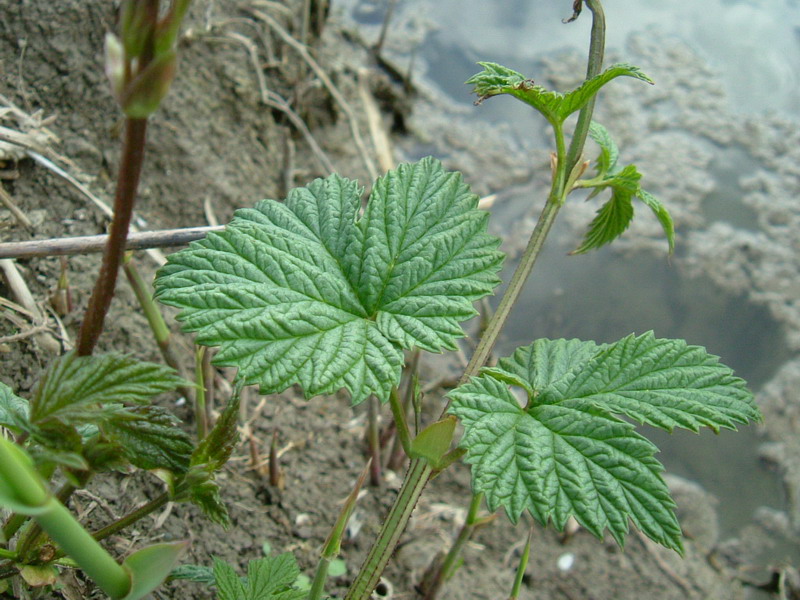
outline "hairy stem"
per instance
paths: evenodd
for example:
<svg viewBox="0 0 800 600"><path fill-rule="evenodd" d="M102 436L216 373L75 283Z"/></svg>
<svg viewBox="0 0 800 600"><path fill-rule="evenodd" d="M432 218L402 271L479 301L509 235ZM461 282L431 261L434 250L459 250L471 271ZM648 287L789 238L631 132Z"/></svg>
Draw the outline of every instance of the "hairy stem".
<svg viewBox="0 0 800 600"><path fill-rule="evenodd" d="M159 496L103 528L92 533L92 537L98 541L102 540L112 535L143 518L167 504L170 499L169 493L164 492Z"/></svg>
<svg viewBox="0 0 800 600"><path fill-rule="evenodd" d="M126 122L124 142L114 206L114 216L99 276L85 313L76 347L78 356L88 356L92 354L103 328L105 318L114 294L120 264L124 255L127 235L131 220L144 156L147 119L126 118Z"/></svg>
<svg viewBox="0 0 800 600"><path fill-rule="evenodd" d="M600 73L604 59L605 37L606 24L604 12L600 0L584 0L593 14L593 19L586 76L587 81ZM592 97L580 112L567 156L567 172L571 172L576 163L580 160L580 156L583 150L592 117L596 97Z"/></svg>
<svg viewBox="0 0 800 600"><path fill-rule="evenodd" d="M405 479L394 504L385 520L380 532L359 572L347 593L344 600L368 600L379 580L397 544L423 490L432 473L432 469L424 459L416 459L411 461Z"/></svg>

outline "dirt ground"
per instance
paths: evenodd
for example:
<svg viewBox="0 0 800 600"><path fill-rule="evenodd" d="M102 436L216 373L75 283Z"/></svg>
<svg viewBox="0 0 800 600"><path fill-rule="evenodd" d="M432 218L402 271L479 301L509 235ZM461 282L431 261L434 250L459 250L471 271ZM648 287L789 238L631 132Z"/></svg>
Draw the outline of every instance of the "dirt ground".
<svg viewBox="0 0 800 600"><path fill-rule="evenodd" d="M277 97L290 101L338 172L366 183L370 179L343 112L300 56L277 36L254 11L266 12L296 35L300 2L270 3L199 0L194 4L181 48L177 80L162 109L151 119L145 167L137 209L142 227L153 229L205 225L211 212L223 224L237 207L251 205L260 198L282 198L287 188L326 173L308 142L275 105ZM263 476L249 468L247 446L243 444L219 479L234 525L228 532L207 522L195 507L178 504L109 540L108 547L120 555L154 540L190 539L192 545L184 562L209 565L214 555L241 564L261 556L266 542L274 552L293 551L305 573L312 574L320 545L364 463L364 408L351 409L344 395L307 401L290 391L274 398L251 398L246 416L262 456L277 430L286 489L273 490ZM58 139L51 148L70 161L66 169L99 198L111 201L119 152L119 114L102 72L103 36L115 24L111 3L95 0L65 0L61 2L5 3L0 13L0 103L42 118L55 117L46 126ZM716 546L714 500L689 482L673 479L672 483L688 538L683 559L633 534L623 552L611 540L599 541L581 530L565 541L552 530L537 529L522 598L595 600L745 598L740 576L748 576L728 550ZM23 158L5 161L3 187L33 223L32 233L17 225L8 212L0 209L0 238L4 241L103 233L109 221L80 192L33 159ZM394 598L416 598L414 587L431 557L454 535L468 503L469 473L463 465L442 474L429 487L386 575ZM369 68L370 91L379 99L386 128L400 128L403 114L414 105L384 71L376 67L358 39L331 20L311 45L318 60L353 108L364 136L368 135L357 87L358 69ZM513 528L502 516L481 531L466 551L465 564L443 592L442 598L491 600L507 597L527 528ZM99 526L161 492L159 479L142 472L131 478L103 477L74 499L72 509ZM359 503L343 554L348 573L332 581L331 593L341 598L396 492L403 473L387 473L382 486L369 488ZM99 349L129 352L142 359L160 361L158 351L127 282L121 280ZM26 397L53 355L34 336L0 345L0 379ZM51 315L46 321L66 349L75 335L99 264L98 256L70 257L67 270L76 306L62 318L63 331ZM37 301L45 306L61 271L57 258L18 260L17 265ZM213 598L213 591L196 584L169 583L155 594L161 598ZM69 577L68 597L102 597L77 577ZM427 381L435 380L456 358L434 360L423 372ZM157 265L141 252L135 260L150 279ZM18 332L13 320L0 318L0 337ZM189 412L174 397L162 401L188 420ZM188 367L193 360L189 338L180 340ZM8 115L1 125L28 127ZM265 105L261 76L270 95L274 106ZM0 295L10 297L10 290L0 280Z"/></svg>

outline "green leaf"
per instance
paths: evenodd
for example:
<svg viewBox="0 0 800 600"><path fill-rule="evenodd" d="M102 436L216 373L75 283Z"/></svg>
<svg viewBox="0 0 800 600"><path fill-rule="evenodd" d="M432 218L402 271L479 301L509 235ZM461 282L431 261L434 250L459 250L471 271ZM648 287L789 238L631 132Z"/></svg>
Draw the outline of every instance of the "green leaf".
<svg viewBox="0 0 800 600"><path fill-rule="evenodd" d="M189 500L194 504L200 508L207 518L227 529L230 527L231 523L228 511L224 503L221 498L218 484L212 480L207 480L200 483L192 485L189 495Z"/></svg>
<svg viewBox="0 0 800 600"><path fill-rule="evenodd" d="M197 446L192 454L191 465L203 465L212 473L222 468L228 461L239 440L238 430L237 426L239 414L240 396L237 390L232 397L208 434Z"/></svg>
<svg viewBox="0 0 800 600"><path fill-rule="evenodd" d="M140 549L127 557L122 565L131 577L131 591L121 600L139 600L146 597L150 597L150 593L156 588L162 584L188 546L188 542L169 542L156 544Z"/></svg>
<svg viewBox="0 0 800 600"><path fill-rule="evenodd" d="M267 557L250 561L248 565L248 574L246 579L242 581L231 566L217 558L214 559L214 574L218 590L217 600L302 600L307 596L305 591L294 589L293 585L300 573L292 553L285 553L274 557Z"/></svg>
<svg viewBox="0 0 800 600"><path fill-rule="evenodd" d="M72 351L55 360L48 368L37 385L30 403L30 420L35 423L55 419L66 423L75 419L84 420L92 413L91 405L111 403L146 403L154 396L160 393L173 390L187 383L168 367L158 364L140 361L129 356L114 354L95 356L79 357Z"/></svg>
<svg viewBox="0 0 800 600"><path fill-rule="evenodd" d="M231 565L214 556L214 565L213 570L215 581L217 588L217 600L246 600L246 592L241 580Z"/></svg>
<svg viewBox="0 0 800 600"><path fill-rule="evenodd" d="M502 506L514 522L525 509L543 524L551 520L561 530L570 516L600 538L606 528L622 546L629 519L645 534L666 547L681 551L681 534L674 512L674 504L661 476L663 468L655 458L656 447L634 431L634 426L612 415L619 414L669 430L678 426L695 431L701 426L735 428L735 424L761 418L743 381L702 348L677 340L658 340L649 332L639 337L630 336L610 345L597 347L591 342L538 340L450 393L452 413L460 418L466 430L460 445L468 451L466 461L472 465L473 491L484 493L491 511ZM507 382L522 379L532 391L528 404L523 408L510 390Z"/></svg>
<svg viewBox="0 0 800 600"><path fill-rule="evenodd" d="M489 62L478 62L485 70L469 78L466 83L475 85L474 91L479 97L478 103L495 95L506 94L514 96L538 110L553 125L562 123L570 114L581 109L608 82L619 76L629 76L651 84L653 83L639 68L625 64L615 64L596 76L586 81L577 88L565 94L545 89L519 73L501 65Z"/></svg>
<svg viewBox="0 0 800 600"><path fill-rule="evenodd" d="M635 195L651 209L661 224L668 241L670 254L674 253L675 239L675 235L674 224L670 214L657 198L648 192L640 188Z"/></svg>
<svg viewBox="0 0 800 600"><path fill-rule="evenodd" d="M597 160L596 167L599 175L614 174L620 151L605 127L599 123L593 121L590 123L589 134L591 137L600 147L601 153Z"/></svg>
<svg viewBox="0 0 800 600"><path fill-rule="evenodd" d="M274 557L266 557L250 561L248 565L247 587L249 596L247 600L270 600L280 595L281 600L297 597L298 599L303 598L306 594L291 589L300 572L295 559L291 553L287 552ZM286 592L294 592L294 595L285 595Z"/></svg>
<svg viewBox="0 0 800 600"><path fill-rule="evenodd" d="M674 225L669 212L653 195L641 188L640 181L642 177L635 165L628 165L620 169L617 165L619 152L608 131L599 123L591 122L589 134L602 148L596 164L598 174L594 179L578 182L578 187L593 188L589 199L608 187L612 192L612 198L600 208L581 245L573 254L579 254L611 242L626 230L633 216L632 198L635 196L651 209L659 221L667 238L670 255L674 250L675 239Z"/></svg>
<svg viewBox="0 0 800 600"><path fill-rule="evenodd" d="M169 579L186 580L207 585L211 585L215 582L215 578L213 569L202 565L187 564L176 567L170 572Z"/></svg>
<svg viewBox="0 0 800 600"><path fill-rule="evenodd" d="M633 218L634 212L631 192L615 188L612 193L612 197L598 210L588 229L580 246L570 254L581 254L609 243L620 236L629 226Z"/></svg>
<svg viewBox="0 0 800 600"><path fill-rule="evenodd" d="M10 387L0 382L0 426L19 431L20 425L27 422L28 406L28 401L15 395Z"/></svg>
<svg viewBox="0 0 800 600"><path fill-rule="evenodd" d="M473 302L492 292L503 255L497 251L499 241L486 233L487 213L477 210L477 197L471 193L459 174L446 172L439 162L429 157L417 163L402 165L377 181L362 216L360 190L355 182L334 175L290 192L285 204L270 200L259 202L255 208L239 210L224 232L213 233L172 256L155 279L158 300L180 308L185 331L197 331L199 344L222 347L214 363L238 368L241 382L259 385L262 393L276 393L297 382L308 397L347 388L355 405L373 394L386 402L391 387L399 381L404 349L417 347L434 352L455 348L455 340L464 335L459 323L474 315Z"/></svg>
<svg viewBox="0 0 800 600"><path fill-rule="evenodd" d="M718 357L708 354L704 347L689 345L683 340L659 339L649 332L638 337L630 335L607 347L597 355L569 381L563 380L547 392L552 397L570 398L572 402L590 403L604 410L625 415L641 423L645 423L670 431L677 427L697 432L700 427L708 427L717 433L722 428L736 430L736 425L761 420L761 415L744 380L735 376L730 368L720 363Z"/></svg>
<svg viewBox="0 0 800 600"><path fill-rule="evenodd" d="M165 409L157 406L137 406L117 414L104 426L108 434L117 440L130 463L142 469L166 469L176 473L185 473L189 467L190 459L194 447L191 438L181 427L181 422Z"/></svg>

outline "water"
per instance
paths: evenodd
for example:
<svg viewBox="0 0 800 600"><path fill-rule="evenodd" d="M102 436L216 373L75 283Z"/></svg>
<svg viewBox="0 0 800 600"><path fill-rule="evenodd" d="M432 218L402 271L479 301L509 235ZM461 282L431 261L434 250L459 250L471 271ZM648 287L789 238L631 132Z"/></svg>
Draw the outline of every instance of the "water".
<svg viewBox="0 0 800 600"><path fill-rule="evenodd" d="M757 390L792 354L785 340L786 332L764 305L755 304L742 293L726 291L704 277L692 278L662 257L648 252L622 256L610 249L579 257L565 257L575 244L568 227L560 223L505 331L515 332L499 342L501 355L538 337L576 337L608 342L630 333L653 329L659 337L681 337L718 355ZM744 118L775 113L795 120L800 118L800 0L678 0L667 3L632 0L609 0L604 7L608 21L607 44L610 53L623 58L632 33L647 32L681 40L702 58L721 81L727 100L726 111ZM476 60L499 61L527 75L535 74L542 58L555 56L569 48L585 51L591 20L588 10L577 22L563 26L559 20L570 15L572 2L513 0L486 4L485 0L410 0L398 2L397 27L387 40L387 53L404 66L415 53L415 79L438 90L450 105L467 109L473 101L463 81L478 70ZM733 533L750 520L758 506L786 507L778 477L757 464L759 437L754 426L733 435L646 432L664 452L659 456L669 471L697 481L724 501L718 506L723 534ZM743 231L759 231L756 209L741 200L744 195L741 182L762 166L745 147L720 142L710 146L711 160L705 169L715 185L700 201L697 228L719 220ZM510 123L515 135L528 136L540 145L541 121L528 107L511 99L497 98L471 113L469 118L493 124ZM348 0L343 5L376 31L382 19L383 2ZM510 224L525 214L528 194L516 201L512 198L494 217Z"/></svg>

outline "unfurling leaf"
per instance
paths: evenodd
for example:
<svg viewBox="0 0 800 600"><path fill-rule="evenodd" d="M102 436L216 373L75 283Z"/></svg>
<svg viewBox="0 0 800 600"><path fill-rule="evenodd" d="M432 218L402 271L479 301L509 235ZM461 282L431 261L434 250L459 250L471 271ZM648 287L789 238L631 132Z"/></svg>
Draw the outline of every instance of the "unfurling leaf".
<svg viewBox="0 0 800 600"><path fill-rule="evenodd" d="M743 381L703 349L678 340L659 340L650 333L639 336L629 336L613 344L602 346L575 340L540 340L500 361L498 365L451 392L451 412L460 418L466 429L460 445L468 451L466 461L472 465L473 491L484 493L491 511L502 506L514 522L525 509L543 525L550 520L561 530L571 516L599 538L606 528L622 546L629 520L653 540L681 552L681 533L674 512L674 503L661 476L664 467L655 459L656 446L634 431L634 426L615 417L614 413L667 429L683 427L696 431L699 426L735 428L735 424L761 418ZM524 408L508 388L508 381L523 380L530 396Z"/></svg>
<svg viewBox="0 0 800 600"><path fill-rule="evenodd" d="M623 190L614 189L611 197L597 212L589 227L580 246L570 254L581 254L609 243L621 235L628 227L633 218L634 212L630 193Z"/></svg>
<svg viewBox="0 0 800 600"><path fill-rule="evenodd" d="M634 164L620 168L617 164L619 152L608 131L600 123L592 122L588 132L601 149L596 165L598 173L595 178L578 182L576 187L588 188L592 190L589 199L606 189L611 189L612 197L598 210L597 215L590 225L582 243L572 254L579 254L601 247L619 237L627 228L632 220L634 211L632 201L635 196L651 209L659 221L667 238L670 254L674 251L675 237L674 227L671 217L666 209L653 195L641 188L640 181L642 177Z"/></svg>
<svg viewBox="0 0 800 600"><path fill-rule="evenodd" d="M625 64L615 64L596 76L586 81L577 88L567 93L562 93L548 90L517 72L498 64L489 62L478 62L485 69L468 79L465 83L474 85L474 91L479 97L479 102L490 97L503 94L509 94L528 104L537 110L553 125L559 125L571 114L584 107L596 93L607 83L615 78L622 76L632 77L651 84L653 83L639 68Z"/></svg>
<svg viewBox="0 0 800 600"><path fill-rule="evenodd" d="M404 349L419 348L435 352L454 348L455 340L464 335L459 323L476 314L472 303L492 292L503 255L497 251L499 241L486 233L488 214L477 209L477 200L458 174L446 172L438 161L430 158L391 171L377 181L362 215L360 190L355 182L333 175L292 191L284 204L271 200L259 202L255 208L239 210L224 232L214 233L171 256L156 278L157 299L182 309L179 316L187 331L197 331L199 344L221 347L214 363L238 368L241 382L259 385L262 393L277 393L298 382L308 397L347 388L355 405L373 394L386 402L391 387L399 381Z"/></svg>
<svg viewBox="0 0 800 600"><path fill-rule="evenodd" d="M214 481L209 479L197 484L191 486L189 494L189 501L199 507L202 511L211 521L220 525L227 530L231 523L227 508L221 498L218 484Z"/></svg>
<svg viewBox="0 0 800 600"><path fill-rule="evenodd" d="M106 424L105 428L110 436L119 442L121 448L130 463L142 469L166 469L178 474L185 473L189 467L190 457L193 450L193 443L189 436L180 426L180 420L163 408L156 406L138 406L119 413Z"/></svg>
<svg viewBox="0 0 800 600"><path fill-rule="evenodd" d="M238 430L237 426L238 422L240 398L239 393L235 393L232 397L209 433L198 445L192 454L191 461L192 466L202 466L212 473L222 468L229 458L239 440Z"/></svg>
<svg viewBox="0 0 800 600"><path fill-rule="evenodd" d="M616 171L616 167L619 155L619 151L616 144L605 127L599 123L594 121L590 122L589 135L600 147L601 153L597 160L596 167L599 175L602 176L609 174L613 175Z"/></svg>
<svg viewBox="0 0 800 600"><path fill-rule="evenodd" d="M652 210L662 226L668 241L670 255L674 251L675 243L675 233L674 224L670 214L657 198L645 190L640 188L636 193L636 197L638 198Z"/></svg>

